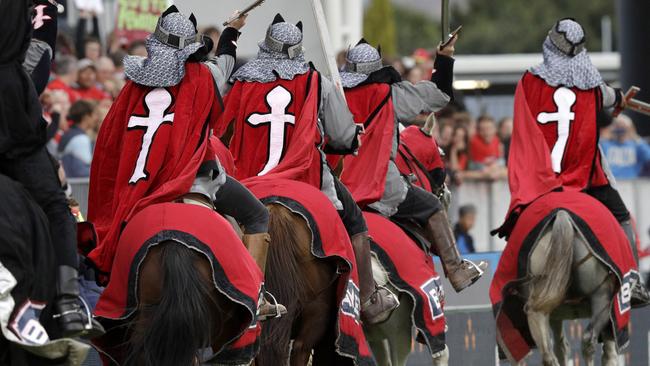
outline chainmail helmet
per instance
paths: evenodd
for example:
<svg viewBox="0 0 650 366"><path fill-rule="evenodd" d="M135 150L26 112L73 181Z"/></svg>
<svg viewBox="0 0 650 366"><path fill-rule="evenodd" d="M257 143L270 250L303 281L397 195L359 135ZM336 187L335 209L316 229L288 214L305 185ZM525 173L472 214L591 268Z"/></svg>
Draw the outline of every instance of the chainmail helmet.
<svg viewBox="0 0 650 366"><path fill-rule="evenodd" d="M346 63L341 73L342 84L344 88L352 88L357 86L366 80L373 73L383 68L381 53L380 48L376 49L369 44L365 39L361 39L357 45L348 50L346 57Z"/></svg>
<svg viewBox="0 0 650 366"><path fill-rule="evenodd" d="M585 34L581 25L571 18L559 20L548 34L543 45L543 63L531 68L530 72L540 77L553 87L561 86L576 87L583 90L587 90L598 86L603 83L602 77L589 58L585 46Z"/></svg>
<svg viewBox="0 0 650 366"><path fill-rule="evenodd" d="M202 36L197 32L196 20L193 14L188 18L182 15L175 6L171 6L159 18L155 32L146 39L147 58L135 56L126 56L124 60L125 73L128 78L138 84L153 87L169 87L179 84L185 75L185 64L188 58L203 46Z"/></svg>
<svg viewBox="0 0 650 366"><path fill-rule="evenodd" d="M291 80L297 75L305 74L310 68L306 62L304 57L302 21L294 25L285 21L281 15L277 14L268 29L264 40L258 43L259 49L257 57L247 63L236 71L232 76L232 80L256 82L270 82L275 81L278 77L284 80Z"/></svg>

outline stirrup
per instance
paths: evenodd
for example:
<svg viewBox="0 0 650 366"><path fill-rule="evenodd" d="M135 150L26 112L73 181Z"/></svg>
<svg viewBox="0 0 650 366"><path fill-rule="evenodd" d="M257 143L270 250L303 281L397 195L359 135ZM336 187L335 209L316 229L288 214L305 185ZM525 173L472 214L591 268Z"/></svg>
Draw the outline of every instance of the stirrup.
<svg viewBox="0 0 650 366"><path fill-rule="evenodd" d="M478 275L477 279L481 277L484 273L488 266L488 262L481 260L478 264L466 259L462 259L462 262L468 265L473 268L477 271L479 272L479 277Z"/></svg>
<svg viewBox="0 0 650 366"><path fill-rule="evenodd" d="M375 288L373 292L367 300L361 304L362 320L370 325L379 324L388 320L394 311L400 306L400 302L398 296L385 286L382 286L375 284ZM394 305L391 309L386 309L381 313L375 315L375 318L369 320L364 314L366 309L374 304L372 298L379 299L380 296L379 291L384 289L388 294L388 298L394 301ZM382 316L376 317L381 314Z"/></svg>
<svg viewBox="0 0 650 366"><path fill-rule="evenodd" d="M632 293L631 304L632 308L641 308L650 305L650 294L644 284L638 281L632 289Z"/></svg>
<svg viewBox="0 0 650 366"><path fill-rule="evenodd" d="M263 301L273 307L275 314L270 314L263 317L259 316L262 315L258 313L258 320L261 321L265 321L271 319L275 319L280 318L283 314L280 307L284 307L283 305L279 304L275 296L268 292L264 291L264 294ZM266 299L266 295L267 295L271 298L272 302L270 302ZM286 314L286 310L285 308L285 312Z"/></svg>
<svg viewBox="0 0 650 366"><path fill-rule="evenodd" d="M61 313L53 314L52 317L54 319L58 319L68 315L77 313L81 310L86 316L87 322L83 326L83 330L78 336L83 336L88 334L88 332L92 331L96 328L93 327L93 318L92 313L88 304L84 298L80 296L76 296L77 300L81 302L80 308L65 311ZM102 329L97 329L98 333L104 334L106 332Z"/></svg>

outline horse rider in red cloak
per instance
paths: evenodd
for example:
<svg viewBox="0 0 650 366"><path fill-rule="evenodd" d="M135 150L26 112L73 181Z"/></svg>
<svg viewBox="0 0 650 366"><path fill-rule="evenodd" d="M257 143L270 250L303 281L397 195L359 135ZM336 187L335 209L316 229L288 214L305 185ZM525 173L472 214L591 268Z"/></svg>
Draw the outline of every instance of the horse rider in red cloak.
<svg viewBox="0 0 650 366"><path fill-rule="evenodd" d="M91 169L88 219L96 225L99 240L96 248L90 252L89 258L105 278L110 274L121 229L135 214L152 204L172 202L201 205L233 217L244 228L243 242L260 268L264 271L270 238L268 232L269 215L264 205L242 185L226 174L209 142L212 127L223 110L222 94L235 63L237 37L246 19L240 19L224 30L217 46L216 58L206 58L213 46L208 37L198 34L194 14L188 19L172 6L160 16L155 32L146 39L148 58L131 56L125 59L125 71L128 81L109 112L100 130ZM260 321L286 313L286 308L279 304L272 304L262 298L258 315Z"/></svg>
<svg viewBox="0 0 650 366"><path fill-rule="evenodd" d="M549 32L543 44L543 63L529 69L520 80L515 96L514 127L508 162L508 175L511 194L511 205L504 224L492 233L507 237L510 233L523 209L539 197L553 191L568 191L585 192L604 204L620 224L626 234L635 257L638 263L635 233L631 223L631 217L616 187L616 183L598 146L600 128L597 113L605 109L620 106L624 103L623 93L605 84L600 74L591 62L585 47L585 33L581 25L572 19L566 18L557 22ZM648 292L639 279L632 290L632 306L648 305L650 299Z"/></svg>
<svg viewBox="0 0 650 366"><path fill-rule="evenodd" d="M445 107L452 97L454 38L446 48L438 49L435 64L435 71L431 79L414 84L403 80L394 68L383 66L380 50L373 47L363 39L347 53L346 64L341 75L347 101L356 123L363 124L366 129L361 141L362 145L358 155L346 157L343 164L342 182L350 188L355 199L360 205L398 221L415 222L424 232L426 238L440 258L447 277L454 288L458 292L469 286L481 277L487 264L483 262L476 264L460 257L446 212L439 198L424 189L413 185L401 175L395 162L399 143L399 121L411 120L421 113L433 113Z"/></svg>
<svg viewBox="0 0 650 366"><path fill-rule="evenodd" d="M232 77L234 84L226 99L226 109L219 124L217 135L223 135L233 122L234 130L230 143L230 149L234 157L238 178L274 179L278 178L302 181L320 189L336 207L349 234L355 254L360 280L361 314L365 324L377 323L386 319L399 304L396 297L388 290L375 284L372 275L367 227L361 211L346 188L332 173L325 159L325 153L352 154L357 150L360 128L356 126L342 96L331 81L322 75L306 62L304 57L302 23L292 24L287 22L278 14L269 27L264 40L260 42L258 56L240 68Z"/></svg>

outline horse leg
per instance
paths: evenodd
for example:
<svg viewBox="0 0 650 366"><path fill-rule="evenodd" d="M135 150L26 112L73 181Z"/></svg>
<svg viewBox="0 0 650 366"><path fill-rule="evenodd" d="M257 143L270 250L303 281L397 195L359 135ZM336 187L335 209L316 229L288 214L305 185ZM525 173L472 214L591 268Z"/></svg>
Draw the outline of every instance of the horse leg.
<svg viewBox="0 0 650 366"><path fill-rule="evenodd" d="M563 319L551 319L550 325L553 332L554 344L554 350L555 354L558 359L561 366L568 366L568 357L570 349L569 343L565 336L563 328Z"/></svg>
<svg viewBox="0 0 650 366"><path fill-rule="evenodd" d="M617 349L616 342L611 335L611 331L610 334L604 338L603 345L603 354L601 362L601 366L618 366L618 354Z"/></svg>
<svg viewBox="0 0 650 366"><path fill-rule="evenodd" d="M301 314L299 328L293 342L290 358L290 366L303 366L308 365L312 352L316 345L327 338L326 335L335 320L335 316L331 316L335 310L331 307L335 294L333 286L331 286L319 294L317 298L310 302L303 310ZM321 353L318 358L321 359L326 356ZM332 339L332 343L331 353L334 349Z"/></svg>
<svg viewBox="0 0 650 366"><path fill-rule="evenodd" d="M447 346L445 344L445 348L443 351L439 352L433 356L433 366L448 366L449 358L449 350Z"/></svg>
<svg viewBox="0 0 650 366"><path fill-rule="evenodd" d="M389 344L387 340L383 339L384 340L373 340L372 342L368 341L373 355L377 363L377 366L393 366L390 358L391 352Z"/></svg>
<svg viewBox="0 0 650 366"><path fill-rule="evenodd" d="M550 317L548 313L537 311L528 311L527 315L529 327L533 338L541 353L543 360L543 366L561 366L553 351L553 342L549 320Z"/></svg>
<svg viewBox="0 0 650 366"><path fill-rule="evenodd" d="M409 355L411 351L412 341L412 331L413 329L411 317L411 312L413 308L413 304L409 295L402 295L400 298L400 307L397 308L389 320L390 324L387 324L389 331L387 339L391 355L392 366L405 366ZM397 290L391 287L390 290L397 294Z"/></svg>
<svg viewBox="0 0 650 366"><path fill-rule="evenodd" d="M592 366L593 364L593 358L595 351L595 346L598 340L598 337L608 324L610 324L610 309L611 299L613 292L613 285L610 280L600 286L596 292L591 296L590 303L591 301L592 317L590 323L584 333L582 340L582 350L583 356L587 365Z"/></svg>

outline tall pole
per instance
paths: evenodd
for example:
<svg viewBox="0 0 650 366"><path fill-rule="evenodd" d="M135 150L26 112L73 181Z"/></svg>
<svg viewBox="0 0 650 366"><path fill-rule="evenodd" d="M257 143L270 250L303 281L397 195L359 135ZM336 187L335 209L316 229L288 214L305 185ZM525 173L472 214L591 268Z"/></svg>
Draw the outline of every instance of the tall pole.
<svg viewBox="0 0 650 366"><path fill-rule="evenodd" d="M322 6L321 0L311 0L311 3L321 44L326 60L329 76L342 94L344 93L338 68L336 62L336 55L332 45L323 7Z"/></svg>
<svg viewBox="0 0 650 366"><path fill-rule="evenodd" d="M619 33L619 48L621 55L620 79L624 91L634 84L642 88L637 97L641 100L650 100L650 72L648 72L650 61L650 27L647 16L650 12L650 2L646 0L618 0L617 5L620 32ZM645 116L637 113L626 111L633 120L640 134L644 136L650 136L650 117Z"/></svg>
<svg viewBox="0 0 650 366"><path fill-rule="evenodd" d="M445 42L449 36L450 31L449 20L449 0L442 0L441 3L441 42Z"/></svg>

